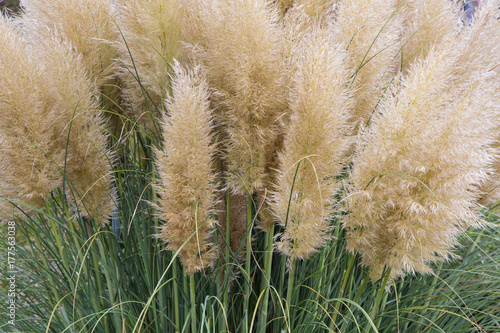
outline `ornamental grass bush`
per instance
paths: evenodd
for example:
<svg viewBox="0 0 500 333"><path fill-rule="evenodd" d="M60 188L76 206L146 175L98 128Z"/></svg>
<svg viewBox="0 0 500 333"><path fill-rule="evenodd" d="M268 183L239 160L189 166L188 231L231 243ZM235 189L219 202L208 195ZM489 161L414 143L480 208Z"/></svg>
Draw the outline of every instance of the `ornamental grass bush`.
<svg viewBox="0 0 500 333"><path fill-rule="evenodd" d="M500 332L499 170L500 86L500 1L398 0L275 0L91 0L22 0L20 14L0 20L0 149L1 332L25 332Z"/></svg>

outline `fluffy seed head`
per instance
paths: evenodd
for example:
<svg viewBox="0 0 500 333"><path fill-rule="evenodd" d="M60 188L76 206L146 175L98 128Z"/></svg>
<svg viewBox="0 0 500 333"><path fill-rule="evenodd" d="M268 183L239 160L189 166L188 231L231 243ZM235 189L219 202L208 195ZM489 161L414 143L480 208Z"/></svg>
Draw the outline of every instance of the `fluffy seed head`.
<svg viewBox="0 0 500 333"><path fill-rule="evenodd" d="M189 35L195 59L199 60L207 70L209 82L216 92L213 96L213 102L217 110L216 119L225 132L227 152L225 157L228 163L229 175L229 184L235 192L243 194L251 193L263 187L265 177L266 152L273 149L273 145L278 134L279 118L282 114L286 104L284 82L282 31L279 21L279 14L264 0L237 0L229 2L218 0L195 1L189 13L189 22L193 23Z"/></svg>
<svg viewBox="0 0 500 333"><path fill-rule="evenodd" d="M8 59L14 54L20 63L16 66L2 64L6 84L4 104L5 109L2 121L2 139L5 143L5 153L9 162L4 165L6 175L4 185L8 196L15 187L20 188L18 200L36 203L35 207L41 207L52 189L59 188L66 176L68 197L74 200L80 209L80 214L90 216L101 223L106 223L114 205L110 194L111 180L110 162L113 158L106 150L106 137L103 133L103 121L92 93L92 88L85 77L86 73L81 61L72 50L72 45L63 43L57 36L49 33L49 27L40 23L26 40L17 37L4 21L2 21L2 41L6 43L4 50L13 52L11 56L1 58ZM65 177L62 173L66 169Z"/></svg>
<svg viewBox="0 0 500 333"><path fill-rule="evenodd" d="M403 0L399 0L397 4L403 18L402 25L403 26L401 40L401 53L400 57L402 70L406 72L411 63L417 59L426 57L431 45L435 45L447 39L447 36L454 33L460 21L458 14L460 10L461 2L455 4L451 1L443 0L411 0L407 1Z"/></svg>
<svg viewBox="0 0 500 333"><path fill-rule="evenodd" d="M499 68L500 60L500 22L498 21L500 2L495 0L491 1L482 1L469 26L466 27L462 33L464 51L461 55L459 61L468 64L468 68L464 67L456 74L460 77L465 78L471 73L482 76L483 79L489 81L491 86L495 86L500 80ZM493 173L481 188L483 195L481 203L486 204L498 201L500 198L500 159L497 155L493 168ZM496 141L493 146L500 157L500 135L497 135ZM500 128L496 128L496 132L500 133Z"/></svg>
<svg viewBox="0 0 500 333"><path fill-rule="evenodd" d="M352 121L357 124L365 124L374 110L390 80L394 75L397 68L394 58L399 52L400 25L401 13L393 15L397 8L395 0L346 0L339 3L337 18L337 38L343 43L348 51L347 59L352 75L351 87L355 98Z"/></svg>
<svg viewBox="0 0 500 333"><path fill-rule="evenodd" d="M61 43L57 35L50 35L45 29L50 28L41 24L37 30L31 32L31 47L44 67L44 75L51 78L51 93L55 100L53 106L57 112L57 118L51 122L52 128L58 136L57 140L60 150L65 152L67 147L67 154L65 158L68 188L74 187L74 192L67 191L78 206L80 214L91 217L101 224L108 222L114 207L114 200L112 192L112 176L111 165L114 159L113 153L107 149L108 138L105 132L105 122L93 93L94 86L89 86L89 82L82 56L74 52L72 43ZM37 44L41 39L45 42Z"/></svg>
<svg viewBox="0 0 500 333"><path fill-rule="evenodd" d="M125 103L129 103L130 117L135 121L145 124L146 128L156 133L155 118L159 119L164 106L163 101L168 94L172 69L170 65L174 58L179 58L180 50L179 42L181 37L183 16L182 1L178 0L153 0L149 1L133 0L116 0L119 15L117 22L123 36L117 45L119 60L122 65L120 69L122 79L125 83L124 91L125 97Z"/></svg>
<svg viewBox="0 0 500 333"><path fill-rule="evenodd" d="M212 121L209 106L209 95L208 86L198 66L191 73L184 70L176 63L175 70L175 77L172 83L173 96L167 100L167 107L168 113L162 126L164 141L163 149L156 151L160 182L157 186L159 195L160 215L165 222L161 229L159 237L167 243L167 248L175 252L181 248L179 256L189 275L210 265L217 255L209 238L216 222L213 217L215 213L215 195L217 188L212 170L212 166L215 150L212 134Z"/></svg>
<svg viewBox="0 0 500 333"><path fill-rule="evenodd" d="M294 3L295 6L303 6L303 10L310 16L320 18L327 12L332 9L333 6L337 4L339 0L295 0Z"/></svg>
<svg viewBox="0 0 500 333"><path fill-rule="evenodd" d="M2 85L0 92L0 142L0 152L2 163L0 167L0 196L10 200L18 200L36 208L42 208L51 190L62 183L62 178L56 166L63 160L57 145L53 140L56 135L51 131L48 119L55 118L50 92L41 88L46 84L43 73L31 58L24 44L16 34L13 25L7 20L0 18L0 78ZM12 206L4 201L0 201L3 216L12 210ZM20 205L23 210L30 212L28 207Z"/></svg>
<svg viewBox="0 0 500 333"><path fill-rule="evenodd" d="M325 244L328 238L328 217L333 211L333 197L340 185L335 179L342 169L343 157L350 141L349 135L350 129L348 125L350 106L346 85L350 75L344 66L344 51L332 41L331 31L314 25L303 38L294 55L298 69L293 79L290 102L291 116L291 124L284 141L284 151L280 156L280 166L276 191L274 195L274 212L279 223L286 228L277 246L280 251L294 259L298 258L303 259L309 257Z"/></svg>
<svg viewBox="0 0 500 333"><path fill-rule="evenodd" d="M494 137L494 130L498 124L499 109L495 102L498 98L498 85L492 85L474 73L469 73L466 79L457 74L471 65L459 61L465 49L460 36L456 36L447 42L430 48L426 59L419 59L412 65L408 74L382 104L381 111L370 128L363 134L350 178L351 186L348 198L350 213L344 221L344 225L348 232L348 248L361 254L363 264L369 267L373 281L379 279L384 268L391 268L391 277L401 276L406 272L430 273L429 263L454 258L452 251L459 234L469 227L481 226L476 209L478 194L477 187L487 176L494 154L490 146Z"/></svg>
<svg viewBox="0 0 500 333"><path fill-rule="evenodd" d="M69 3L65 0L22 0L22 5L25 11L23 16L27 25L31 19L42 22L51 29L47 31L57 31L60 37L70 42L71 46L77 54L81 55L81 62L92 85L99 89L109 81L116 71L116 65L114 61L116 53L111 43L117 41L118 33L114 20L116 15L111 0L76 0Z"/></svg>

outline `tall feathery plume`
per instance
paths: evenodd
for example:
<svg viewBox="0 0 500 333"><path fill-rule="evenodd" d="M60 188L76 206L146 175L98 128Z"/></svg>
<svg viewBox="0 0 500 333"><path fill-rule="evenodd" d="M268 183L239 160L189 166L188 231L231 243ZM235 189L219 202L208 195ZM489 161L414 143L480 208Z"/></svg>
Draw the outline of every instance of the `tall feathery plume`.
<svg viewBox="0 0 500 333"><path fill-rule="evenodd" d="M39 23L26 38L37 58L43 65L43 72L46 78L50 78L50 84L47 88L53 97L53 107L57 112L54 119L51 119L50 125L57 136L54 140L58 142L60 150L66 152L64 162L61 166L65 165L68 187L74 187L75 193L67 190L71 198L75 200L81 215L90 217L102 224L107 223L114 208L114 196L112 188L112 173L111 166L114 159L113 153L107 149L108 137L106 133L104 117L99 109L93 94L93 86L89 84L85 63L79 53L74 52L72 43L62 42L57 34L50 35L50 27Z"/></svg>
<svg viewBox="0 0 500 333"><path fill-rule="evenodd" d="M384 269L390 269L390 277L394 278L409 273L427 273L431 271L429 263L453 258L452 248L456 245L456 239L465 229L482 225L477 212L478 186L487 177L495 152L491 147L499 121L499 107L494 103L498 98L498 84L491 84L478 73L471 72L463 79L460 73L467 70L470 64L460 62L461 54L466 48L460 36L455 36L450 40L430 48L426 59L418 59L412 66L407 76L402 78L399 90L395 87L383 103L380 113L363 136L353 163L348 200L350 212L344 222L348 235L348 248L361 254L363 264L369 267L372 280L380 278ZM482 51L489 54L485 47Z"/></svg>
<svg viewBox="0 0 500 333"><path fill-rule="evenodd" d="M51 92L44 88L49 83L40 68L30 56L24 44L16 34L10 21L0 17L0 79L2 86L0 93L0 156L2 162L0 168L0 195L2 199L0 206L2 216L7 216L12 210L12 205L3 199L19 201L35 208L42 208L51 190L62 184L62 176L57 167L64 161L64 156L55 140L57 133L50 127L50 120L58 117L53 105ZM17 205L27 213L32 211L29 207L22 204Z"/></svg>
<svg viewBox="0 0 500 333"><path fill-rule="evenodd" d="M287 104L284 113L279 119L280 126L276 128L279 131L272 150L267 151L266 162L264 170L266 176L263 187L258 192L258 199L263 201L262 205L259 211L258 227L263 230L270 231L276 220L273 211L271 193L277 190L276 186L279 172L280 159L278 155L282 151L287 130L290 124L290 111L288 103ZM310 17L301 7L294 6L287 11L282 19L284 42L283 61L285 96L289 96L292 83L292 78L297 69L297 64L293 55L301 41L307 33L308 27L318 20Z"/></svg>
<svg viewBox="0 0 500 333"><path fill-rule="evenodd" d="M266 178L265 167L280 131L280 118L286 105L284 81L282 28L279 23L279 13L264 0L237 0L229 2L219 0L193 1L189 9L189 21L192 25L187 38L191 43L195 58L199 60L206 69L209 82L215 91L212 100L217 110L216 120L227 138L225 158L228 164L229 175L228 184L235 192L246 195L263 188Z"/></svg>
<svg viewBox="0 0 500 333"><path fill-rule="evenodd" d="M493 86L500 81L499 71L500 59L500 22L498 21L500 4L499 0L490 0L481 2L472 18L471 25L466 25L462 33L462 37L464 41L464 50L461 55L459 61L467 65L456 75L460 79L466 78L470 72L482 75L483 79L490 81ZM485 183L481 186L482 196L481 204L488 204L500 200L500 158L497 156L493 169L493 173ZM494 147L500 155L500 135L497 135L496 141ZM496 132L500 133L500 128L497 128Z"/></svg>
<svg viewBox="0 0 500 333"><path fill-rule="evenodd" d="M71 45L62 43L56 36L51 36L47 26L40 24L24 40L13 35L12 29L6 32L7 40L19 46L7 45L13 53L19 55L22 65L31 70L23 76L25 70L12 66L17 73L6 71L12 77L4 82L16 82L17 88L9 83L9 97L17 99L12 101L6 100L10 105L5 114L15 112L16 127L6 123L3 140L10 144L23 140L21 146L6 146L11 164L7 163L4 170L7 174L8 184L17 179L22 189L20 199L37 200L37 208L41 206L51 190L62 186L65 171L68 193L72 193L68 188L74 188L75 192L68 197L75 198L81 215L90 216L100 223L107 223L113 207L113 201L110 193L111 183L110 154L106 152L106 137L103 133L103 118L97 110L97 105L80 59L73 53ZM32 193L24 194L27 189ZM9 117L4 117L7 122ZM24 175L24 179L18 178Z"/></svg>
<svg viewBox="0 0 500 333"><path fill-rule="evenodd" d="M348 53L347 57L352 76L352 89L354 93L355 101L352 120L356 125L366 123L372 114L389 82L396 72L397 64L394 60L400 49L399 41L401 32L401 21L403 12L398 10L395 0L344 0L339 3L337 11L337 38L344 43Z"/></svg>
<svg viewBox="0 0 500 333"><path fill-rule="evenodd" d="M460 22L458 13L460 10L459 2L455 3L447 0L399 0L397 4L403 14L401 45L400 65L405 73L412 62L420 58L425 58L431 46L446 40L449 35L455 33L455 30Z"/></svg>
<svg viewBox="0 0 500 333"><path fill-rule="evenodd" d="M117 77L117 65L116 61L117 53L113 45L118 39L119 33L115 22L116 12L112 0L75 0L70 5L64 0L21 0L25 12L21 19L26 25L25 29L30 30L32 25L32 20L39 21L49 26L48 33L52 34L56 31L58 36L63 40L71 43L73 49L81 58L82 65L85 69L90 85L95 87L95 93L100 101L100 107L104 110L111 132L118 137L122 129L124 121L120 118L122 111L119 104L121 94L120 83Z"/></svg>
<svg viewBox="0 0 500 333"><path fill-rule="evenodd" d="M51 31L57 31L58 35L70 42L74 51L80 55L82 64L92 85L100 89L109 82L116 70L115 58L117 53L111 43L116 41L118 37L118 30L114 21L116 15L111 0L76 0L69 3L64 0L22 0L21 4L24 10L23 18L27 20L37 20L48 26Z"/></svg>
<svg viewBox="0 0 500 333"><path fill-rule="evenodd" d="M145 125L146 129L156 133L156 119L161 119L161 114L164 105L163 101L168 95L170 87L170 76L172 72L171 64L174 58L179 59L181 47L179 43L182 33L183 12L181 0L153 0L149 1L133 0L116 0L119 13L117 21L123 38L117 45L119 60L122 65L120 69L122 79L125 83L124 92L131 118Z"/></svg>
<svg viewBox="0 0 500 333"><path fill-rule="evenodd" d="M291 113L291 124L284 142L284 151L279 157L281 162L277 185L277 190L274 194L274 212L279 223L286 228L277 246L279 250L293 259L301 259L308 258L327 242L329 229L328 218L334 210L333 197L341 184L334 178L340 173L345 159L344 155L351 141L349 124L350 100L347 88L350 73L344 68L345 52L340 46L335 44L332 32L313 25L304 37L297 49L295 56L297 71L293 79L290 103Z"/></svg>
<svg viewBox="0 0 500 333"><path fill-rule="evenodd" d="M186 269L186 274L192 274L212 264L217 255L212 242L209 240L215 224L214 216L216 203L215 198L217 187L212 168L216 147L213 141L212 126L212 120L209 105L209 89L199 67L195 67L192 72L186 72L177 62L174 68L175 74L172 84L172 97L167 100L167 108L169 115L165 119L162 127L164 140L163 149L156 151L160 182L157 186L159 195L160 216L165 222L161 229L159 237L167 243L167 248L174 252L180 249L179 256Z"/></svg>

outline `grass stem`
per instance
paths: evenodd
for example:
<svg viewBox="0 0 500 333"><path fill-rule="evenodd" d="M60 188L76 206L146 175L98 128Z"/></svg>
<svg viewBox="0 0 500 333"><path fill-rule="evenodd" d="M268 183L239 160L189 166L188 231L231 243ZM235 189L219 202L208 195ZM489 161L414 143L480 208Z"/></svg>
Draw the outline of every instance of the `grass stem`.
<svg viewBox="0 0 500 333"><path fill-rule="evenodd" d="M191 331L192 333L196 333L198 332L197 325L196 306L195 293L195 285L194 274L190 274L190 287L191 307Z"/></svg>
<svg viewBox="0 0 500 333"><path fill-rule="evenodd" d="M245 274L248 279L245 284L244 314L244 325L245 329L244 332L248 332L249 328L249 302L251 295L252 284L251 275L251 254L252 224L252 199L251 195L248 195L247 204L247 226L246 249Z"/></svg>
<svg viewBox="0 0 500 333"><path fill-rule="evenodd" d="M385 273L385 275L378 291L376 299L372 309L371 315L370 316L372 321L374 321L376 316L379 309L378 309L384 295L384 293L387 294L386 290L385 289L389 280L391 271L390 267ZM368 322L365 331L369 332L371 327L370 322ZM383 310L385 305L384 303L381 309Z"/></svg>
<svg viewBox="0 0 500 333"><path fill-rule="evenodd" d="M269 231L265 235L265 241L266 247L264 259L264 275L261 281L261 288L264 292L261 309L259 317L258 330L259 333L265 333L266 329L267 321L269 294L272 263L273 247L274 227L274 223Z"/></svg>
<svg viewBox="0 0 500 333"><path fill-rule="evenodd" d="M296 266L296 262L295 260L291 260L290 266L291 266L289 274L288 285L287 291L286 300L288 311L288 315L289 319L288 320L290 328L290 331L293 332L293 319L291 306L292 304L292 300L294 285L295 272Z"/></svg>
<svg viewBox="0 0 500 333"><path fill-rule="evenodd" d="M175 332L180 332L180 327L179 304L178 278L178 259L176 258L171 259L174 260L173 265L173 279L172 283L173 293L173 300L174 316Z"/></svg>
<svg viewBox="0 0 500 333"><path fill-rule="evenodd" d="M350 257L349 258L347 266L347 269L343 271L341 288L340 288L338 296L339 300L335 303L334 308L334 313L332 317L332 320L330 324L330 328L333 332L336 325L336 321L337 317L340 312L340 304L341 306L340 298L344 297L345 292L345 288L349 279L351 276L351 272L354 265L355 259L355 255L351 254L346 254Z"/></svg>

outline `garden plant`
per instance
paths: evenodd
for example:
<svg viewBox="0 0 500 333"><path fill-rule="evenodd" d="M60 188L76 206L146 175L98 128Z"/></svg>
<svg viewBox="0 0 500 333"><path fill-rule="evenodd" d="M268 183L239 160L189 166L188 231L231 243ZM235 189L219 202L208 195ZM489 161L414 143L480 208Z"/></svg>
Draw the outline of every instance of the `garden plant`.
<svg viewBox="0 0 500 333"><path fill-rule="evenodd" d="M500 332L500 218L497 213L500 196L500 0L472 2L436 0L21 0L19 12L0 19L0 289L0 332L83 332L88 333L193 332Z"/></svg>

